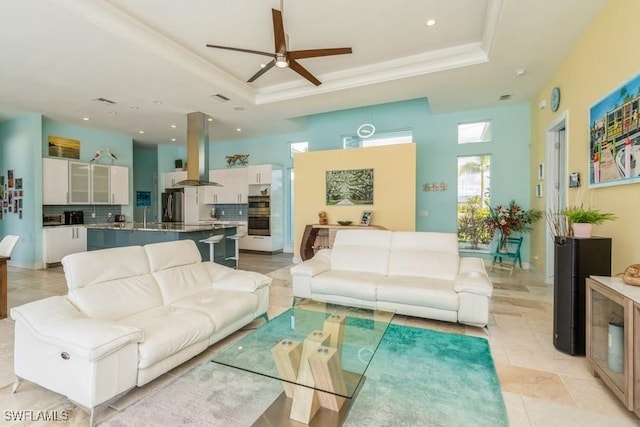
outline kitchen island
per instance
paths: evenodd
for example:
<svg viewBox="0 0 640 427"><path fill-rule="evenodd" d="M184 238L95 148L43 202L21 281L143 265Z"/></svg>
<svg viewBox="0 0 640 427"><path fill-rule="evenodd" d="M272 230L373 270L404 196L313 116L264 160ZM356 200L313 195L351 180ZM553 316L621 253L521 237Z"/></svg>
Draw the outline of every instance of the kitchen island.
<svg viewBox="0 0 640 427"><path fill-rule="evenodd" d="M95 224L87 225L87 250L96 250L117 247L139 245L189 239L195 242L204 260L209 260L209 244L199 242L213 235L229 236L236 233L236 226L231 224L213 224L187 225L180 223L108 223L106 224ZM219 264L231 267L235 267L235 261L226 259L235 255L235 240L223 238L219 243L215 244L214 261Z"/></svg>

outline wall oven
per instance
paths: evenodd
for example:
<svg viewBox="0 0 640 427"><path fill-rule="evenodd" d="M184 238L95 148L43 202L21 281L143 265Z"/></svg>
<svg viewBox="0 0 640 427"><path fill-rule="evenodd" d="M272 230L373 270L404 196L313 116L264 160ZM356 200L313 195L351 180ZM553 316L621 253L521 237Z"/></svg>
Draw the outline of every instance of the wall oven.
<svg viewBox="0 0 640 427"><path fill-rule="evenodd" d="M270 229L270 215L248 215L248 235L271 236Z"/></svg>
<svg viewBox="0 0 640 427"><path fill-rule="evenodd" d="M270 196L260 196L252 195L248 197L248 216L256 215L254 216L270 215Z"/></svg>

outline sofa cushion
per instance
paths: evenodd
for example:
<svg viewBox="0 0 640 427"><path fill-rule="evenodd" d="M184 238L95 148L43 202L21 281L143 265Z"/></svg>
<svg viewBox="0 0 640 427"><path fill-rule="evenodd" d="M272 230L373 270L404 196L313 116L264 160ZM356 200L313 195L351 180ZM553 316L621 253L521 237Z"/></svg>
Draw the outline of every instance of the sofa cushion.
<svg viewBox="0 0 640 427"><path fill-rule="evenodd" d="M150 273L150 268L147 256L144 249L140 246L123 247L76 253L65 256L62 260L63 267L67 285L70 290L99 283Z"/></svg>
<svg viewBox="0 0 640 427"><path fill-rule="evenodd" d="M151 273L180 266L193 264L202 262L202 257L194 240L185 239L176 241L148 244L143 247L148 257L150 269Z"/></svg>
<svg viewBox="0 0 640 427"><path fill-rule="evenodd" d="M456 235L452 233L418 232L393 232L388 271L388 275L428 277L453 281L458 273L459 263L457 240Z"/></svg>
<svg viewBox="0 0 640 427"><path fill-rule="evenodd" d="M173 306L162 306L153 309L141 312L120 320L119 323L137 327L144 331L144 341L139 344L139 360L138 369L145 369L194 344L207 339L214 331L214 325L210 318L202 312L184 309Z"/></svg>
<svg viewBox="0 0 640 427"><path fill-rule="evenodd" d="M232 324L248 316L252 318L258 306L258 297L255 293L221 290L206 290L174 302L172 306L188 310L193 310L201 312L210 317L214 324L216 332L222 330Z"/></svg>
<svg viewBox="0 0 640 427"><path fill-rule="evenodd" d="M454 282L448 280L429 278L405 276L389 276L379 283L377 291L377 297L378 301L382 301L436 308L440 309L457 311L459 306L458 294L454 289Z"/></svg>
<svg viewBox="0 0 640 427"><path fill-rule="evenodd" d="M391 243L392 232L387 230L341 230L336 233L336 237L331 252L331 269L334 270L368 272L380 274L385 274L387 271L389 250Z"/></svg>
<svg viewBox="0 0 640 427"><path fill-rule="evenodd" d="M211 289L212 285L212 279L205 264L201 262L177 267L168 268L152 273L161 291L164 304L169 304L175 301L205 290Z"/></svg>
<svg viewBox="0 0 640 427"><path fill-rule="evenodd" d="M141 246L124 247L77 253L65 256L62 261L68 288L68 299L81 311L90 317L102 320L117 320L130 315L134 313L162 305L162 299L159 287L149 272L149 265L147 255Z"/></svg>
<svg viewBox="0 0 640 427"><path fill-rule="evenodd" d="M376 301L376 288L378 283L384 279L384 275L376 273L355 271L351 271L332 270L323 273L311 279L310 287L312 294L339 295L352 298L357 298L372 301Z"/></svg>

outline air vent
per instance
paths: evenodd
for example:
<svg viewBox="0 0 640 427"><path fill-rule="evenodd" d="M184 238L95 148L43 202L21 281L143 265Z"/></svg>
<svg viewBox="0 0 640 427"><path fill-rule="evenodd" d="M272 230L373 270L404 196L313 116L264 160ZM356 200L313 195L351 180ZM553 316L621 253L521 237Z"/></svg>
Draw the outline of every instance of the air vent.
<svg viewBox="0 0 640 427"><path fill-rule="evenodd" d="M227 97L221 94L213 94L215 95L211 95L211 97L219 101L224 102L230 101L230 98Z"/></svg>
<svg viewBox="0 0 640 427"><path fill-rule="evenodd" d="M99 97L101 98L96 98L92 100L112 105L117 103L113 101L105 98Z"/></svg>
<svg viewBox="0 0 640 427"><path fill-rule="evenodd" d="M511 98L511 94L504 94L506 95L501 95L499 99L499 101L505 101L510 99Z"/></svg>

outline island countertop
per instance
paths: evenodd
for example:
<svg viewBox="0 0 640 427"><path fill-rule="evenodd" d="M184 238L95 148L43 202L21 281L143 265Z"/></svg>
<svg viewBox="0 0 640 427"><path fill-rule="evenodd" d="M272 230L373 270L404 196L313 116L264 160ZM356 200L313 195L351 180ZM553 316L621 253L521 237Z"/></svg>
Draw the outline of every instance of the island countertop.
<svg viewBox="0 0 640 427"><path fill-rule="evenodd" d="M236 228L236 224L186 224L173 222L155 223L147 223L146 226L142 223L134 223L129 222L125 223L114 223L92 224L85 224L87 229L115 230L128 231L144 231L167 232L177 232L181 233L206 231L232 228Z"/></svg>

